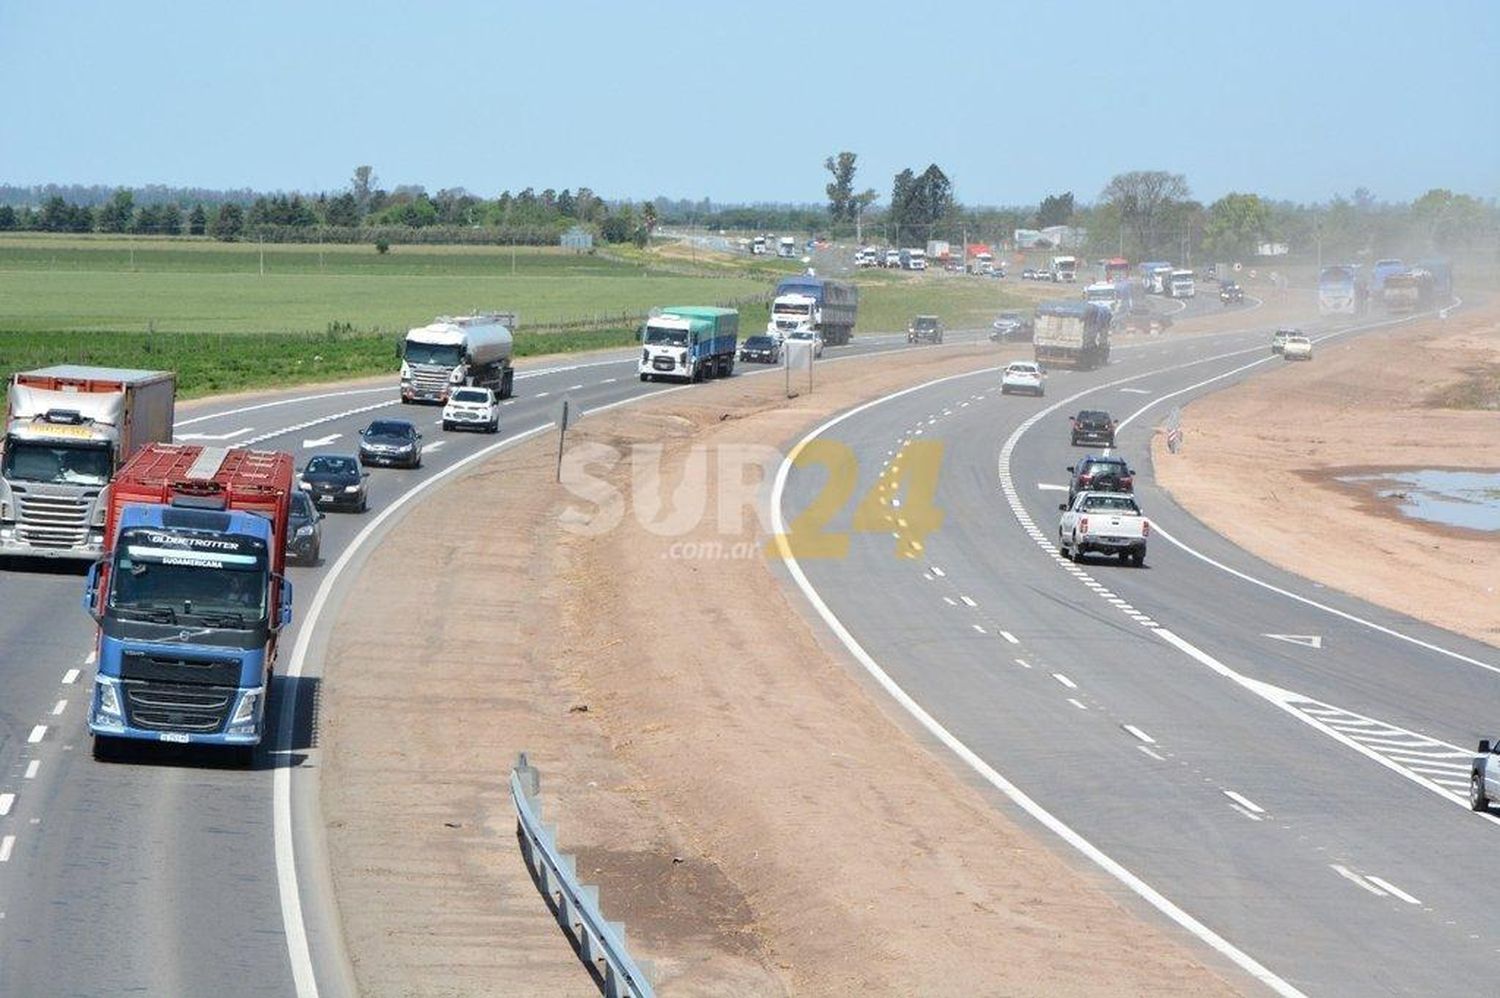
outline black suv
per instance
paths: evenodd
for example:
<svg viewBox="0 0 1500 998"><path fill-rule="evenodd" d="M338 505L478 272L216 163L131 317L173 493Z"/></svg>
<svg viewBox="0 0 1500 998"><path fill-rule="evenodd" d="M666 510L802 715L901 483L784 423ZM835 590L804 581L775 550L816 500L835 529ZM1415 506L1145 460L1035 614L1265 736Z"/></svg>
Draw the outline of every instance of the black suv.
<svg viewBox="0 0 1500 998"><path fill-rule="evenodd" d="M1090 455L1076 465L1067 468L1071 475L1068 493L1069 507L1079 493L1088 491L1107 492L1133 492L1133 472L1123 457L1114 456Z"/></svg>
<svg viewBox="0 0 1500 998"><path fill-rule="evenodd" d="M780 361L781 349L780 344L774 339L767 335L758 335L749 337L740 344L739 360L747 362L758 362L774 364Z"/></svg>
<svg viewBox="0 0 1500 998"><path fill-rule="evenodd" d="M1226 304L1243 302L1244 295L1243 290L1234 280L1224 282L1221 286L1219 296L1222 303Z"/></svg>
<svg viewBox="0 0 1500 998"><path fill-rule="evenodd" d="M1071 436L1071 445L1076 446L1090 444L1110 447L1114 446L1116 424L1108 412L1101 410L1082 410L1075 416L1070 418L1072 423Z"/></svg>
<svg viewBox="0 0 1500 998"><path fill-rule="evenodd" d="M934 315L918 315L912 320L908 330L908 343L930 343L941 344L943 340L943 325L940 319Z"/></svg>
<svg viewBox="0 0 1500 998"><path fill-rule="evenodd" d="M422 435L410 421L396 419L375 420L360 434L359 459L360 465L382 464L416 469L422 464Z"/></svg>
<svg viewBox="0 0 1500 998"><path fill-rule="evenodd" d="M1018 311L1007 311L999 314L992 324L991 341L995 342L1018 341L1031 341L1034 335L1034 326L1031 318Z"/></svg>

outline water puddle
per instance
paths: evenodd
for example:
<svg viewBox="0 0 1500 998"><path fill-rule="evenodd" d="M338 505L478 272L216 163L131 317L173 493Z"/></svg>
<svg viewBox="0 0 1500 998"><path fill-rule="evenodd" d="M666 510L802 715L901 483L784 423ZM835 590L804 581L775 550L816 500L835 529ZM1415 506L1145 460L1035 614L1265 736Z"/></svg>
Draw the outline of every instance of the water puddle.
<svg viewBox="0 0 1500 998"><path fill-rule="evenodd" d="M1343 477L1340 481L1352 484L1370 484L1380 499L1395 500L1400 513L1411 518L1444 525L1482 531L1500 531L1500 472L1458 471L1429 469Z"/></svg>

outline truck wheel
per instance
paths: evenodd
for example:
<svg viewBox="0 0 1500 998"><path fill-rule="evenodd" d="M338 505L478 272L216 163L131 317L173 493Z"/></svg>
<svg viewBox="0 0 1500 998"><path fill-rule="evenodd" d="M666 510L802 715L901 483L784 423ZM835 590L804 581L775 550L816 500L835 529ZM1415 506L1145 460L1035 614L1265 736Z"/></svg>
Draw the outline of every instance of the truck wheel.
<svg viewBox="0 0 1500 998"><path fill-rule="evenodd" d="M445 431L452 431L454 425L449 421L442 421L442 429Z"/></svg>
<svg viewBox="0 0 1500 998"><path fill-rule="evenodd" d="M644 373L640 373L639 378L640 382L645 383L650 380L650 375Z"/></svg>
<svg viewBox="0 0 1500 998"><path fill-rule="evenodd" d="M95 735L92 744L92 756L94 760L102 762L114 762L119 760L122 754L123 740L109 736Z"/></svg>
<svg viewBox="0 0 1500 998"><path fill-rule="evenodd" d="M1480 813L1489 813L1489 802L1485 793L1482 772L1476 771L1471 774L1469 793L1469 805L1471 810Z"/></svg>

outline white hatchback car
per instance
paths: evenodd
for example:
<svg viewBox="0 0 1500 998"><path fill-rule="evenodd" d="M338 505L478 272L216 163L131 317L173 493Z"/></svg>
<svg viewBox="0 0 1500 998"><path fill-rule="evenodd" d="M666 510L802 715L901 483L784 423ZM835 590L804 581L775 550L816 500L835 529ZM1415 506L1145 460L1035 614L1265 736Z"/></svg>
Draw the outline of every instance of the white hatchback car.
<svg viewBox="0 0 1500 998"><path fill-rule="evenodd" d="M1284 342L1282 350L1283 360L1311 360L1313 355L1312 344L1308 337L1301 335L1289 335Z"/></svg>
<svg viewBox="0 0 1500 998"><path fill-rule="evenodd" d="M1001 394L1022 393L1030 394L1040 397L1045 395L1045 374L1039 365L1033 362L1018 361L1008 365L1002 373Z"/></svg>
<svg viewBox="0 0 1500 998"><path fill-rule="evenodd" d="M789 344L804 344L811 347L814 358L822 358L824 342L820 334L813 330L802 329L791 332L786 339Z"/></svg>
<svg viewBox="0 0 1500 998"><path fill-rule="evenodd" d="M480 429L492 434L499 431L499 404L492 390L488 388L472 387L459 387L452 390L442 413L442 428L449 431L458 428Z"/></svg>

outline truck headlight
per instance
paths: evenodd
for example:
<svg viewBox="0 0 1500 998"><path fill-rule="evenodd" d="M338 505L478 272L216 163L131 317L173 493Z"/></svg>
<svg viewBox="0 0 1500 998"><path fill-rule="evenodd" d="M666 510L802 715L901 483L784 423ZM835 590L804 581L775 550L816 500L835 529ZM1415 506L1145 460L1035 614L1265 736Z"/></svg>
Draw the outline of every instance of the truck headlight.
<svg viewBox="0 0 1500 998"><path fill-rule="evenodd" d="M98 677L95 684L96 692L96 720L102 721L106 723L121 723L123 718L118 688L114 681Z"/></svg>
<svg viewBox="0 0 1500 998"><path fill-rule="evenodd" d="M450 383L456 385L461 384L464 378L464 373L462 368L455 368L451 373L449 379Z"/></svg>
<svg viewBox="0 0 1500 998"><path fill-rule="evenodd" d="M235 734L253 733L258 727L258 713L264 694L264 687L258 687L241 693L241 698L232 717L226 733Z"/></svg>

